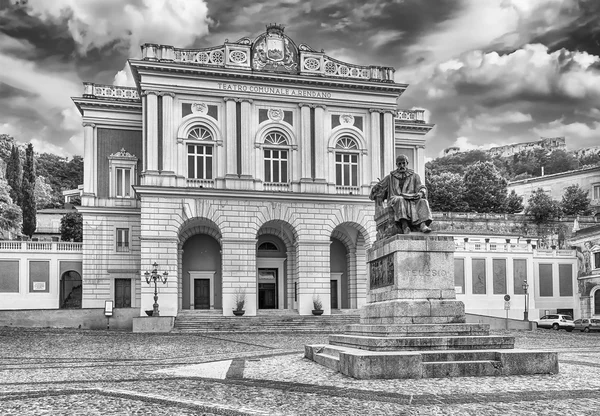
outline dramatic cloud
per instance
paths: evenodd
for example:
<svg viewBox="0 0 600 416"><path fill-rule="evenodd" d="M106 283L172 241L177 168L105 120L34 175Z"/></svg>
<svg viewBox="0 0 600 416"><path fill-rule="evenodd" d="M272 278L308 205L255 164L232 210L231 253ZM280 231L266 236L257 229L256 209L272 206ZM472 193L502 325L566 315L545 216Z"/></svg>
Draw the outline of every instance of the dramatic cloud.
<svg viewBox="0 0 600 416"><path fill-rule="evenodd" d="M166 0L140 0L127 4L120 0L87 1L75 0L30 0L29 4L34 14L38 14L44 19L65 19L70 33L77 45L78 53L84 54L93 49L110 45L115 48L125 48L131 58L139 55L139 45L147 42L179 45L186 46L193 42L195 38L207 34L210 21L207 17L208 9L204 1Z"/></svg>

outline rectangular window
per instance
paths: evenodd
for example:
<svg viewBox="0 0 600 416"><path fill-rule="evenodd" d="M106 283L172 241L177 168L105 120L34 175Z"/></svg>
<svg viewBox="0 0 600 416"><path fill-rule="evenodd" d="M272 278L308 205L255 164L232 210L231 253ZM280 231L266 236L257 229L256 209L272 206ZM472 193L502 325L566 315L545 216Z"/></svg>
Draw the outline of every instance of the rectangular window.
<svg viewBox="0 0 600 416"><path fill-rule="evenodd" d="M288 150L282 150L264 149L264 168L265 182L274 183L288 183Z"/></svg>
<svg viewBox="0 0 600 416"><path fill-rule="evenodd" d="M573 296L573 281L572 264L559 264L559 296Z"/></svg>
<svg viewBox="0 0 600 416"><path fill-rule="evenodd" d="M553 297L553 287L552 264L539 264L539 280L540 296L547 297Z"/></svg>
<svg viewBox="0 0 600 416"><path fill-rule="evenodd" d="M493 294L507 294L506 275L506 259L492 259L493 273Z"/></svg>
<svg viewBox="0 0 600 416"><path fill-rule="evenodd" d="M212 168L213 158L212 146L202 145L188 145L188 179L202 179L211 180L213 176Z"/></svg>
<svg viewBox="0 0 600 416"><path fill-rule="evenodd" d="M19 293L19 260L0 260L0 293Z"/></svg>
<svg viewBox="0 0 600 416"><path fill-rule="evenodd" d="M596 269L600 268L600 252L595 252L597 253L593 253L593 259L594 263L593 268Z"/></svg>
<svg viewBox="0 0 600 416"><path fill-rule="evenodd" d="M464 294L465 292L464 263L464 259L454 258L454 283L455 289L457 294Z"/></svg>
<svg viewBox="0 0 600 416"><path fill-rule="evenodd" d="M485 259L472 259L472 294L486 294L486 280Z"/></svg>
<svg viewBox="0 0 600 416"><path fill-rule="evenodd" d="M116 168L116 196L120 198L131 198L131 169L127 168Z"/></svg>
<svg viewBox="0 0 600 416"><path fill-rule="evenodd" d="M115 279L115 308L127 308L131 307L131 279Z"/></svg>
<svg viewBox="0 0 600 416"><path fill-rule="evenodd" d="M524 294L523 285L527 278L527 259L514 259L513 264L513 274L514 294Z"/></svg>
<svg viewBox="0 0 600 416"><path fill-rule="evenodd" d="M349 153L336 153L336 185L341 186L358 186L358 155Z"/></svg>
<svg viewBox="0 0 600 416"><path fill-rule="evenodd" d="M600 184L596 185L593 185L593 199L600 199Z"/></svg>
<svg viewBox="0 0 600 416"><path fill-rule="evenodd" d="M130 251L129 246L130 248L129 239L129 229L127 228L117 228L116 231L116 251L119 252L126 252Z"/></svg>

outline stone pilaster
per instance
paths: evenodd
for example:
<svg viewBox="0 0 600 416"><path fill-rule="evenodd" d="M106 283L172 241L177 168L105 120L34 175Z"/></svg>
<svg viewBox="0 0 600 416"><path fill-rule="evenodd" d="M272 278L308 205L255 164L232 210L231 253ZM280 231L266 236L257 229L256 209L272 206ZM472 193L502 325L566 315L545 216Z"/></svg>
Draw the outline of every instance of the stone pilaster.
<svg viewBox="0 0 600 416"><path fill-rule="evenodd" d="M315 147L316 145L315 154L315 181L326 182L328 169L327 156L327 143L325 142L324 129L325 106L319 105L315 105Z"/></svg>
<svg viewBox="0 0 600 416"><path fill-rule="evenodd" d="M311 166L312 161L311 158L311 134L310 111L309 105L304 103L300 104L300 142L299 144L301 153L300 159L301 171L301 180L312 181Z"/></svg>
<svg viewBox="0 0 600 416"><path fill-rule="evenodd" d="M256 244L257 240L253 238L231 238L223 237L221 240L222 264L223 282L222 286L223 312L223 316L233 316L233 310L235 307L235 295L237 290L241 290L245 291L245 316L255 316L257 312L257 281L256 258Z"/></svg>
<svg viewBox="0 0 600 416"><path fill-rule="evenodd" d="M94 123L83 123L84 133L84 183L83 196L95 196L97 187L97 144L96 127Z"/></svg>
<svg viewBox="0 0 600 416"><path fill-rule="evenodd" d="M237 153L238 149L236 147L236 102L231 98L225 98L226 114L225 119L226 123L225 142L226 166L225 171L226 175L230 175L237 176Z"/></svg>
<svg viewBox="0 0 600 416"><path fill-rule="evenodd" d="M242 145L241 154L242 169L241 176L249 178L255 177L255 163L253 155L254 155L254 141L251 135L251 121L252 111L252 100L242 99L241 102L241 125L246 127L241 129L241 141Z"/></svg>
<svg viewBox="0 0 600 416"><path fill-rule="evenodd" d="M167 174L174 174L176 163L175 153L176 143L173 109L174 111L173 103L174 93L166 92L162 92L162 134L163 146L162 144L163 161L162 165L163 169L162 173Z"/></svg>
<svg viewBox="0 0 600 416"><path fill-rule="evenodd" d="M146 118L146 172L158 173L158 102L157 91L149 91L145 91L146 99L146 108L145 110Z"/></svg>
<svg viewBox="0 0 600 416"><path fill-rule="evenodd" d="M384 176L382 171L381 158L381 150L380 127L380 114L378 109L370 109L370 144L371 177L371 183L375 183L378 179L383 179Z"/></svg>
<svg viewBox="0 0 600 416"><path fill-rule="evenodd" d="M384 157L383 159L384 173L386 174L395 169L395 150L394 127L393 112L389 111L385 111L384 116L384 124L383 128L384 140L384 149L383 153Z"/></svg>

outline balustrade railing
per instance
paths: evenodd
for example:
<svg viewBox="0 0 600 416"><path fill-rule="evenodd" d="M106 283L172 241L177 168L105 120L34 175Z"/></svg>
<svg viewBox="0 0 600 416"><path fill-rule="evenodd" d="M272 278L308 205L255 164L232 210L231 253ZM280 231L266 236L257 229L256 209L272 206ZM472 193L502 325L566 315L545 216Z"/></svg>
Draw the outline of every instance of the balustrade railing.
<svg viewBox="0 0 600 416"><path fill-rule="evenodd" d="M187 179L187 186L193 188L214 188L214 180L204 179Z"/></svg>
<svg viewBox="0 0 600 416"><path fill-rule="evenodd" d="M4 240L0 242L0 251L7 252L7 251L32 252L82 252L82 243L78 242L43 242L21 241L12 241Z"/></svg>
<svg viewBox="0 0 600 416"><path fill-rule="evenodd" d="M280 192L288 192L290 188L290 187L289 183L277 183L265 182L267 183L263 183L263 190L267 191Z"/></svg>
<svg viewBox="0 0 600 416"><path fill-rule="evenodd" d="M360 187L346 186L336 186L336 192L337 194L358 195L360 194Z"/></svg>

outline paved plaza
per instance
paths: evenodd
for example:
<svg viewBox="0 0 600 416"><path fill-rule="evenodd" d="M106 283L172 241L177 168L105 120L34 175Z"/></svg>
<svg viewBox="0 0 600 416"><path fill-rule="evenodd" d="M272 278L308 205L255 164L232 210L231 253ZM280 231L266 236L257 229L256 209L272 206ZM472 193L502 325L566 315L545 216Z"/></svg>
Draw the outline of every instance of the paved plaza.
<svg viewBox="0 0 600 416"><path fill-rule="evenodd" d="M354 380L302 358L304 345L326 342L326 336L318 334L139 334L111 331L0 328L0 414L6 415L331 415L598 415L600 407L600 333L588 333L541 330L530 332L509 332L516 337L516 348L555 350L559 352L560 373L556 375L408 380Z"/></svg>

